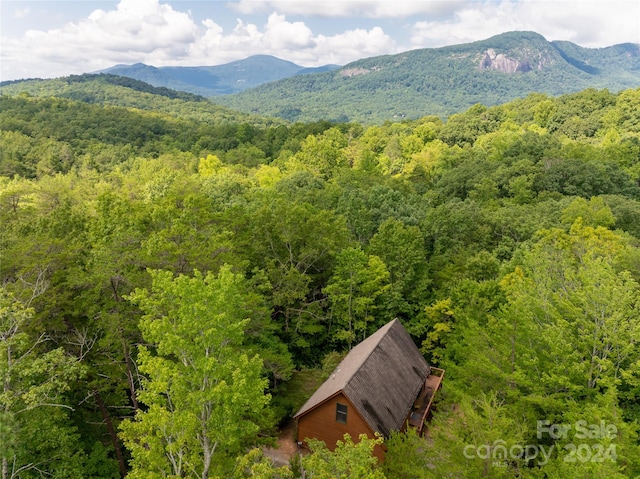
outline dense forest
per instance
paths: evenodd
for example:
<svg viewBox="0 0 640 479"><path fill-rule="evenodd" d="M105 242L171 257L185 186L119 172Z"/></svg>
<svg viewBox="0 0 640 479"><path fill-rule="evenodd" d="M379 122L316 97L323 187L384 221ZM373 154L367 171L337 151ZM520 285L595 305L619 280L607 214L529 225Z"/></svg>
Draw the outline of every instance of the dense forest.
<svg viewBox="0 0 640 479"><path fill-rule="evenodd" d="M203 104L197 98L167 97L152 91L143 93L163 108L153 111L83 98L38 97L22 94L0 96L0 436L2 478L167 478L172 477L227 478L626 478L640 475L640 88L613 93L595 89L558 97L537 94L495 107L478 105L444 120L436 116L371 126L349 123L271 123L216 110L213 115L185 106ZM385 438L346 438L334 453L314 442L311 453L284 466L273 465L261 452L350 348L394 317L400 319L430 363L448 371L425 438L410 431ZM379 465L371 449L385 440L387 459Z"/></svg>

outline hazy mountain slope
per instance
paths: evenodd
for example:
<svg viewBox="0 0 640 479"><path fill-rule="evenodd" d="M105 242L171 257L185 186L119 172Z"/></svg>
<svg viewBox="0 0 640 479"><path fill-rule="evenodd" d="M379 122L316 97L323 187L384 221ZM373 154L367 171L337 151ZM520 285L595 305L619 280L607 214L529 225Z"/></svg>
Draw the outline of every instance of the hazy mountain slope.
<svg viewBox="0 0 640 479"><path fill-rule="evenodd" d="M294 63L267 55L256 55L245 59L217 66L169 67L155 67L139 63L132 65L119 65L103 70L98 73L109 73L141 80L154 86L159 86L192 93L209 97L224 94L236 93L266 83L297 75L307 74L340 68L334 64L316 68L305 68Z"/></svg>
<svg viewBox="0 0 640 479"><path fill-rule="evenodd" d="M206 93L206 88L202 88L182 81L178 79L172 78L170 74L162 69L141 63L137 63L132 65L117 65L99 72L98 73L115 75L129 78L144 82L156 87L164 87L179 91L183 91L204 96ZM214 78L213 83L218 82ZM231 94L231 91L226 92Z"/></svg>
<svg viewBox="0 0 640 479"><path fill-rule="evenodd" d="M613 91L640 86L640 45L626 44L600 49L589 49L567 42L550 42L535 32L511 32L477 42L434 49L420 49L399 54L363 59L347 65L335 71L280 80L234 95L219 97L213 101L237 110L301 121L323 118L346 121L379 122L396 118L415 118L430 114L445 116L463 110L476 103L493 105L538 92L554 95L578 91L587 88L607 88Z"/></svg>

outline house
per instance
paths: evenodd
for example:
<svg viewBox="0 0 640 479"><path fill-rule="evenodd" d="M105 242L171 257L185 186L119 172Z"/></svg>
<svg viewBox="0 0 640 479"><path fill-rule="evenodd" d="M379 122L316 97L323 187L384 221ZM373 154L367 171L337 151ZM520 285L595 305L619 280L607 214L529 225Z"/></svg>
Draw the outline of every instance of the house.
<svg viewBox="0 0 640 479"><path fill-rule="evenodd" d="M297 423L297 438L304 443L305 438L314 438L324 441L328 448L333 450L336 444L347 432L355 441L363 433L372 438L376 432L388 438L391 431L404 430L407 424L417 428L420 434L429 414L435 393L440 387L444 374L444 370L430 367L399 320L394 319L352 349L327 379L294 416ZM380 460L384 458L384 448L377 448L373 451Z"/></svg>

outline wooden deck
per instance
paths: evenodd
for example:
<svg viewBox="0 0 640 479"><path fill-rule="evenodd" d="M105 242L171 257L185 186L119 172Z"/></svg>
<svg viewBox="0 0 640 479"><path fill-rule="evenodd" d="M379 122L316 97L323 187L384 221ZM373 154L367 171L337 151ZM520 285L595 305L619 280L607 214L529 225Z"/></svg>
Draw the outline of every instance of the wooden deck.
<svg viewBox="0 0 640 479"><path fill-rule="evenodd" d="M415 402L408 419L409 425L417 429L418 434L422 434L425 423L429 418L435 394L440 387L445 373L443 369L431 367L431 372L427 378Z"/></svg>

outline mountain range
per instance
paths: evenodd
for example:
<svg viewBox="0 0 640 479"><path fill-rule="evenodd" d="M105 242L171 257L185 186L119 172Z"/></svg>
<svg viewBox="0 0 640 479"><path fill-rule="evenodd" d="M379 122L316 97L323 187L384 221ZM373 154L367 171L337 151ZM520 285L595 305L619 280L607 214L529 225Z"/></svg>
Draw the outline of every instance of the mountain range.
<svg viewBox="0 0 640 479"><path fill-rule="evenodd" d="M2 84L2 93L12 94L23 91L38 95L49 94L95 103L114 103L127 107L126 95L114 92L115 100L109 100L105 88L126 87L140 92L171 97L170 91L178 90L186 101L204 101L257 117L268 117L300 122L324 120L344 122L353 121L369 124L435 115L445 118L479 103L489 106L500 104L537 92L553 96L594 88L614 91L640 87L640 44L627 43L604 48L588 49L567 41L548 41L536 32L509 32L476 42L437 48L412 50L403 53L362 59L343 66L331 65L310 69L270 56L258 55L224 65L201 67L154 67L142 64L114 66L95 75L85 75L61 80L10 82ZM144 98L127 106L144 108ZM104 81L95 83L96 77L104 77Z"/></svg>
<svg viewBox="0 0 640 479"><path fill-rule="evenodd" d="M377 123L400 118L416 118L431 114L446 117L478 103L490 106L526 96L533 92L557 95L593 88L615 91L640 86L640 45L627 43L599 49L584 48L570 42L558 41L550 42L535 32L510 32L477 42L431 49L422 49L396 54L358 60L333 71L289 78L262 85L235 95L216 97L216 102L235 110L305 122L320 118L341 121L357 121L365 123Z"/></svg>
<svg viewBox="0 0 640 479"><path fill-rule="evenodd" d="M117 65L95 73L104 73L127 77L142 81L156 87L164 87L208 97L227 94L232 94L256 87L261 84L299 75L311 74L338 69L339 65L330 65L314 68L307 68L288 61L267 55L255 55L245 59L217 66L169 67L156 67L140 63L129 65Z"/></svg>

